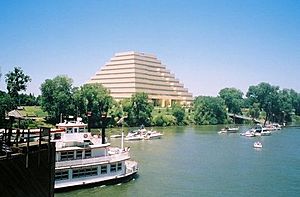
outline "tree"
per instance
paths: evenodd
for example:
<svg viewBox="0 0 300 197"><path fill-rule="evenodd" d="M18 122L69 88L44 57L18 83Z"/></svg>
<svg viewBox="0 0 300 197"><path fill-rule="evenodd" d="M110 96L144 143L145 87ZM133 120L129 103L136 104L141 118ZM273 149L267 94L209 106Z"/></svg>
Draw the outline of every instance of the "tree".
<svg viewBox="0 0 300 197"><path fill-rule="evenodd" d="M153 109L153 105L150 104L148 100L148 96L146 93L142 92L132 95L130 101L130 108L124 108L124 111L126 111L128 115L128 122L130 126L138 126L143 125L147 126L151 124L151 114Z"/></svg>
<svg viewBox="0 0 300 197"><path fill-rule="evenodd" d="M61 119L60 118L61 115L65 116L69 115L73 115L75 111L74 100L73 102L72 91L73 91L72 84L72 79L71 79L66 76L58 76L53 79L48 79L43 83L42 83L40 88L41 90L41 103L42 109L46 111L49 115L52 122L57 122Z"/></svg>
<svg viewBox="0 0 300 197"><path fill-rule="evenodd" d="M225 88L221 90L220 89L219 96L225 101L226 107L227 105L228 111L229 113L238 114L242 113L241 112L241 108L243 103L243 92L235 88Z"/></svg>
<svg viewBox="0 0 300 197"><path fill-rule="evenodd" d="M177 104L173 104L172 107L172 114L176 119L176 121L177 125L184 125L185 110L181 105Z"/></svg>
<svg viewBox="0 0 300 197"><path fill-rule="evenodd" d="M200 96L196 97L196 98L194 102L194 117L195 123L200 125L205 124L224 124L227 120L226 106L224 100L218 97Z"/></svg>
<svg viewBox="0 0 300 197"><path fill-rule="evenodd" d="M23 90L25 91L27 87L28 82L32 81L31 80L30 76L24 74L23 70L19 67L15 67L13 71L10 72L5 75L5 82L7 83L7 87L8 93L15 102L18 103L18 93Z"/></svg>
<svg viewBox="0 0 300 197"><path fill-rule="evenodd" d="M6 126L5 123L5 113L15 108L17 106L15 106L13 101L10 96L6 93L2 91L0 91L0 128L2 128Z"/></svg>
<svg viewBox="0 0 300 197"><path fill-rule="evenodd" d="M272 86L268 83L263 82L255 86L250 86L246 95L248 97L251 104L258 103L259 105L260 110L264 110L266 114L265 121L265 123L269 120L273 119L274 115L279 112L279 87L277 86Z"/></svg>
<svg viewBox="0 0 300 197"><path fill-rule="evenodd" d="M109 110L110 109L111 109L113 104L113 100L111 96L109 95L109 91L100 84L85 84L79 88L74 91L74 96L73 96L75 103L77 114L82 117L86 116L87 112L91 112L91 116L92 122L95 124L92 126L101 126L98 123L102 114L107 114Z"/></svg>

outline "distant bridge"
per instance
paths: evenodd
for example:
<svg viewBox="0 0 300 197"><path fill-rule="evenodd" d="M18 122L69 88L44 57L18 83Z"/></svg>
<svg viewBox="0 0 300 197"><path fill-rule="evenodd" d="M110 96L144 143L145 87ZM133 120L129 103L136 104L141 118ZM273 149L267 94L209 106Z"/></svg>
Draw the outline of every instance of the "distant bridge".
<svg viewBox="0 0 300 197"><path fill-rule="evenodd" d="M251 120L256 123L260 123L261 122L257 119L250 117L242 115L232 114L233 113L228 113L228 116L232 118L236 118L246 120Z"/></svg>

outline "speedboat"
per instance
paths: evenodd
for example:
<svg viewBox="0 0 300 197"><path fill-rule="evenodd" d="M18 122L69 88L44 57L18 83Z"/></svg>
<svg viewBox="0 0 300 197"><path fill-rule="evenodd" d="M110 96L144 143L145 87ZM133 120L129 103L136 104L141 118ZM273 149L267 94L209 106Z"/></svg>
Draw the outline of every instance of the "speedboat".
<svg viewBox="0 0 300 197"><path fill-rule="evenodd" d="M227 130L228 133L235 133L239 131L239 127L229 127Z"/></svg>
<svg viewBox="0 0 300 197"><path fill-rule="evenodd" d="M253 147L256 148L262 148L262 143L258 141L256 142L254 142Z"/></svg>
<svg viewBox="0 0 300 197"><path fill-rule="evenodd" d="M252 129L249 130L245 132L240 134L241 135L247 137L255 137L255 131Z"/></svg>
<svg viewBox="0 0 300 197"><path fill-rule="evenodd" d="M128 141L132 141L143 140L145 138L145 134L144 131L140 130L136 130L129 132L127 135L124 139L124 140Z"/></svg>
<svg viewBox="0 0 300 197"><path fill-rule="evenodd" d="M150 139L159 139L164 135L162 133L155 131L150 130L152 131L147 131L147 132L144 138L149 140Z"/></svg>

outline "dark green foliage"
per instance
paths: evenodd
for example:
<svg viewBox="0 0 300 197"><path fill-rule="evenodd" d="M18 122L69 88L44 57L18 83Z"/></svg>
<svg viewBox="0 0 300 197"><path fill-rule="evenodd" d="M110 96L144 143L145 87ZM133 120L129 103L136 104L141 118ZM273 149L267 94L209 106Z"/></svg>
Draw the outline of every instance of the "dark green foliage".
<svg viewBox="0 0 300 197"><path fill-rule="evenodd" d="M241 108L243 104L243 95L242 91L239 90L235 88L224 88L219 92L219 96L224 100L226 105L228 109L228 112L231 113L237 114L241 114Z"/></svg>
<svg viewBox="0 0 300 197"><path fill-rule="evenodd" d="M128 101L128 100L124 102L123 110L128 114L128 116L127 123L131 126L138 126L142 125L149 126L151 125L151 114L153 109L153 105L148 101L148 96L147 94L142 92L143 93L137 93L133 95L132 96L129 102Z"/></svg>
<svg viewBox="0 0 300 197"><path fill-rule="evenodd" d="M194 117L195 123L200 125L205 124L223 124L227 121L226 106L224 100L218 97L200 96L196 98L194 102Z"/></svg>
<svg viewBox="0 0 300 197"><path fill-rule="evenodd" d="M25 94L20 94L19 97L19 105L22 106L35 106L39 105L37 98L32 94L30 93L29 95Z"/></svg>
<svg viewBox="0 0 300 197"><path fill-rule="evenodd" d="M58 76L53 79L48 79L43 83L41 85L41 102L43 110L47 112L49 115L52 123L56 123L59 122L61 116L73 115L75 111L74 101L72 95L72 79L71 79L66 76Z"/></svg>
<svg viewBox="0 0 300 197"><path fill-rule="evenodd" d="M74 90L74 94L73 96L76 108L76 112L77 116L84 117L86 117L88 112L91 112L91 121L93 124L92 126L96 127L100 127L101 126L101 122L100 120L102 115L108 113L109 109L111 109L113 105L113 100L111 96L109 95L109 91L100 84L86 84L84 85L78 89ZM113 115L112 118L114 118Z"/></svg>
<svg viewBox="0 0 300 197"><path fill-rule="evenodd" d="M16 103L19 105L18 98L18 92L22 91L23 90L25 91L27 87L28 82L32 81L31 80L31 78L27 75L24 74L23 70L19 67L15 67L13 71L10 72L5 75L5 83L6 81L8 93L15 102Z"/></svg>
<svg viewBox="0 0 300 197"><path fill-rule="evenodd" d="M160 113L154 116L152 121L153 125L158 126L169 126L176 125L176 119L173 115L162 113Z"/></svg>
<svg viewBox="0 0 300 197"><path fill-rule="evenodd" d="M8 125L6 125L7 121L5 119L5 113L8 112L16 107L16 106L10 96L6 93L2 91L0 91L0 128L3 128Z"/></svg>
<svg viewBox="0 0 300 197"><path fill-rule="evenodd" d="M185 124L184 120L185 116L185 107L184 109L181 105L177 104L174 104L172 107L172 114L176 119L176 124L179 125L183 125Z"/></svg>
<svg viewBox="0 0 300 197"><path fill-rule="evenodd" d="M297 112L297 108L299 111L300 99L299 94L292 90L286 89L280 90L278 86L272 86L269 84L264 82L254 86L250 86L246 95L248 98L252 108L259 108L260 110L265 112L265 121L280 122L288 122L292 120L292 114L300 115Z"/></svg>

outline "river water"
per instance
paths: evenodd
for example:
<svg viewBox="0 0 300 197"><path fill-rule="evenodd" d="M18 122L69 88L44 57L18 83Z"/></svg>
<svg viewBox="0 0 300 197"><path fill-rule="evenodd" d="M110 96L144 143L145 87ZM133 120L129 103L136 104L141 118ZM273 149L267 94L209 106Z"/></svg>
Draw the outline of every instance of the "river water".
<svg viewBox="0 0 300 197"><path fill-rule="evenodd" d="M92 188L77 190L70 192L55 194L55 197L69 197L124 196L198 196L293 196L300 196L300 127L288 127L273 133L269 136L250 138L245 137L238 134L218 134L219 126L201 126L197 127L180 127L154 128L165 133L162 139L146 141L125 142L125 145L131 147L131 154L133 159L139 162L140 169L137 177L130 182L111 186L101 186ZM261 141L263 145L262 149L254 149L252 144L256 141ZM111 144L120 145L120 139L112 139ZM244 131L250 127L242 126L240 131Z"/></svg>

